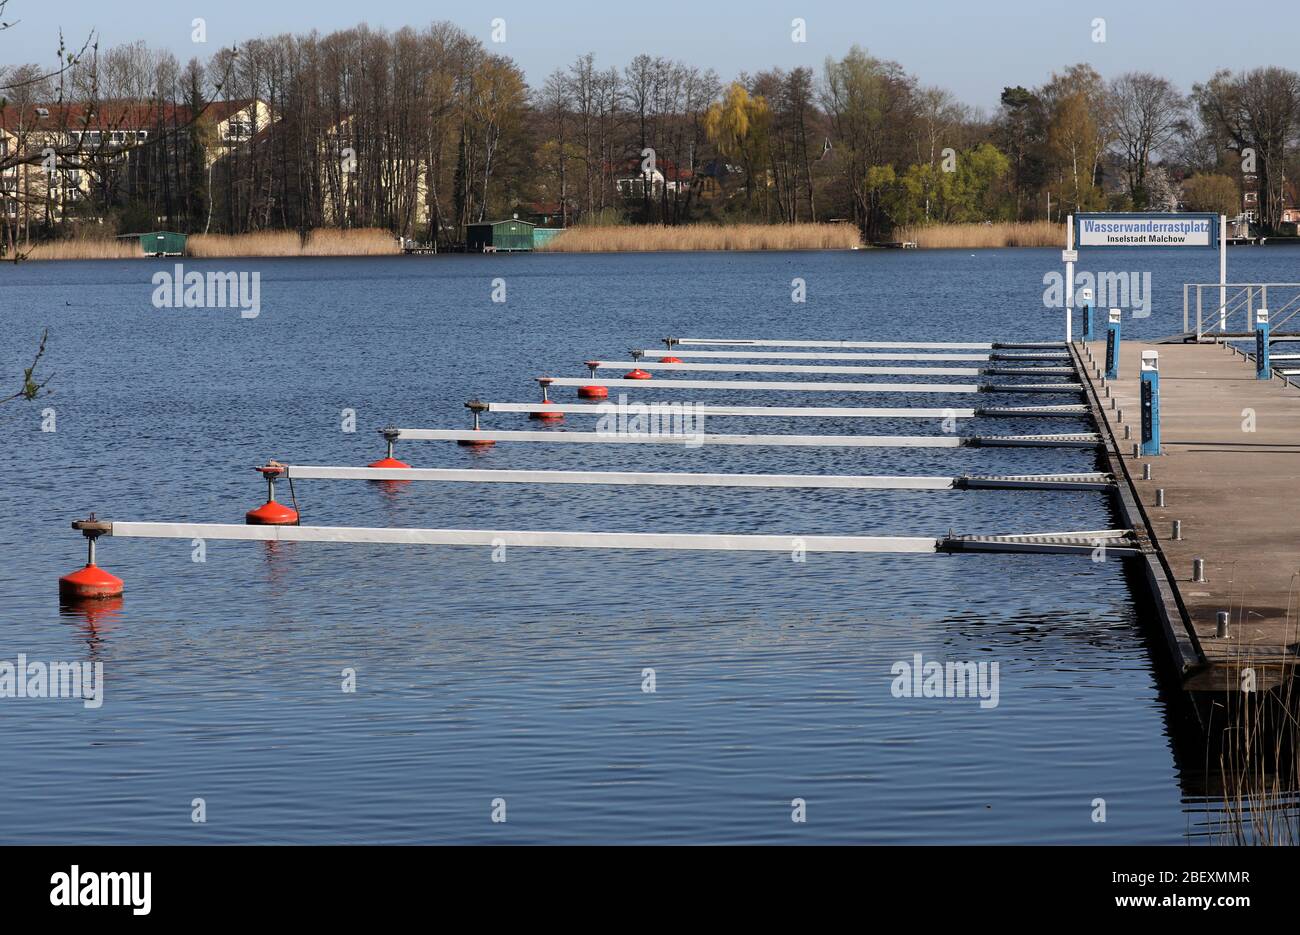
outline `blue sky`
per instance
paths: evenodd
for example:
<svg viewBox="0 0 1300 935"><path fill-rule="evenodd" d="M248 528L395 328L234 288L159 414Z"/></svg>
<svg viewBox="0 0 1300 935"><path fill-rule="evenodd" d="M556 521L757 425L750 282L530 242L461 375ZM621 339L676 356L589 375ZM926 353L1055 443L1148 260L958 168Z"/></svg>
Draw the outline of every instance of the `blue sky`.
<svg viewBox="0 0 1300 935"><path fill-rule="evenodd" d="M595 52L599 63L621 66L640 51L715 68L724 79L776 65L820 67L827 55L841 55L855 42L879 56L897 60L924 83L945 86L966 103L992 110L1004 84L1041 84L1055 68L1086 60L1106 77L1139 67L1167 76L1185 90L1220 67L1243 68L1263 63L1300 67L1300 2L1273 0L1239 5L1193 0L1073 0L968 0L850 0L843 2L749 0L625 2L578 0L473 0L467 3L367 0L363 3L325 3L308 0L178 0L158 4L121 0L10 0L5 18L20 24L0 37L0 63L51 62L60 26L71 40L96 27L105 45L138 40L173 51L183 61L196 54L205 59L218 45L284 32L330 31L362 23L392 29L446 18L488 42L494 16L506 20L507 41L497 47L519 62L533 85L583 52ZM192 18L207 20L208 44L190 42ZM807 21L807 43L791 42L791 20L798 16ZM1093 19L1106 20L1106 42L1092 41Z"/></svg>

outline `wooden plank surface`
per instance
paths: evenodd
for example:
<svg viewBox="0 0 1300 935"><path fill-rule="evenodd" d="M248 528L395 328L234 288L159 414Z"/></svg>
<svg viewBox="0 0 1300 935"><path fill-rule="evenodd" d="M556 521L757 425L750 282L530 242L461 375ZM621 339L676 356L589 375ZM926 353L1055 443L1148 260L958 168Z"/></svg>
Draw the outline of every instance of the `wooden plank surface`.
<svg viewBox="0 0 1300 935"><path fill-rule="evenodd" d="M1094 368L1104 361L1105 345L1100 341L1088 345L1093 359L1086 376L1101 392L1104 421L1115 434L1136 497L1148 519L1153 542L1165 556L1182 606L1212 670L1193 680L1192 687L1232 686L1245 668L1254 668L1261 688L1287 661L1294 665L1300 626L1300 391L1278 380L1256 381L1253 363L1219 345L1122 343L1119 380L1101 381ZM1132 444L1140 439L1138 360L1146 349L1160 352L1162 455L1149 458L1133 457ZM1215 637L1218 612L1230 612L1229 636ZM1207 582L1192 581L1193 558L1204 558ZM1181 540L1172 539L1172 523L1181 520ZM1144 464L1151 463L1152 480L1142 480ZM1158 489L1165 490L1165 506L1156 506ZM1124 426L1131 427L1131 439L1123 439ZM1104 398L1108 386L1114 403Z"/></svg>

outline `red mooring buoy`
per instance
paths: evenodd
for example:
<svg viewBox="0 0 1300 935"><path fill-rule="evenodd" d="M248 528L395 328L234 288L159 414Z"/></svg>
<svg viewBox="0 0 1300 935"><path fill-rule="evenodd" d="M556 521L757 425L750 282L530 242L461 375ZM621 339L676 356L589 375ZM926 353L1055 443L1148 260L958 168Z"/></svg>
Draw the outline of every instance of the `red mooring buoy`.
<svg viewBox="0 0 1300 935"><path fill-rule="evenodd" d="M410 465L398 459L389 456L370 463L367 467L374 468L409 469Z"/></svg>
<svg viewBox="0 0 1300 935"><path fill-rule="evenodd" d="M386 439L386 456L369 464L368 467L373 468L407 469L410 465L394 457L394 444L400 437L400 430L392 426L388 426L378 431Z"/></svg>
<svg viewBox="0 0 1300 935"><path fill-rule="evenodd" d="M59 578L60 597L67 601L92 600L120 597L125 587L121 579L90 562L81 569Z"/></svg>
<svg viewBox="0 0 1300 935"><path fill-rule="evenodd" d="M534 420L548 422L554 422L563 421L564 417L564 413L557 411L535 411L529 413L529 419ZM540 405L553 407L556 405L553 401L545 400Z"/></svg>
<svg viewBox="0 0 1300 935"><path fill-rule="evenodd" d="M269 466L255 468L265 477L268 486L267 503L246 513L246 525L293 525L299 523L299 515L297 511L276 501L274 486L276 478L284 472L284 467L273 461Z"/></svg>
<svg viewBox="0 0 1300 935"><path fill-rule="evenodd" d="M96 561L96 541L98 536L108 533L111 528L109 524L96 520L93 512L87 521L73 521L72 527L81 531L87 541L88 550L86 566L59 579L60 598L65 602L73 602L121 597L125 585L121 579L97 566Z"/></svg>
<svg viewBox="0 0 1300 935"><path fill-rule="evenodd" d="M292 525L298 522L299 516L295 510L273 500L269 500L265 504L246 513L246 524L253 525Z"/></svg>
<svg viewBox="0 0 1300 935"><path fill-rule="evenodd" d="M659 363L682 363L682 360L674 356L667 356L659 359Z"/></svg>
<svg viewBox="0 0 1300 935"><path fill-rule="evenodd" d="M495 440L487 439L458 439L456 443L460 446L475 448L485 448L493 446L496 444ZM476 426L473 431L482 431Z"/></svg>
<svg viewBox="0 0 1300 935"><path fill-rule="evenodd" d="M563 421L565 415L559 411L535 411L529 413L529 419L546 422L556 422ZM549 377L541 377L537 379L542 391L541 405L554 408L556 404L549 399L549 387L554 379Z"/></svg>
<svg viewBox="0 0 1300 935"><path fill-rule="evenodd" d="M625 374L623 379L638 380L643 380L652 379L652 374L638 367Z"/></svg>
<svg viewBox="0 0 1300 935"><path fill-rule="evenodd" d="M604 399L608 398L609 392L607 387L598 385L587 385L578 387L578 397L586 399Z"/></svg>

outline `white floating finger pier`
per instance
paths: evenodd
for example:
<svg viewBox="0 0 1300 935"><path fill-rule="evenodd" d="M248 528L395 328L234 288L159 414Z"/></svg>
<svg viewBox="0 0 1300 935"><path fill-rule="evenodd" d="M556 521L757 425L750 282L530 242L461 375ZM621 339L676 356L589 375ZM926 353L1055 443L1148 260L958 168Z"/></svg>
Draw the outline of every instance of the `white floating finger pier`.
<svg viewBox="0 0 1300 935"><path fill-rule="evenodd" d="M1054 489L1106 490L1114 486L1114 477L1104 473L1026 475L964 475L949 477L855 475L743 474L674 472L629 472L421 468L385 469L336 466L284 465L284 477L296 479L419 481L451 483L561 484L627 486L694 486L717 487L938 490L1011 489L1039 490Z"/></svg>
<svg viewBox="0 0 1300 935"><path fill-rule="evenodd" d="M1004 353L988 352L946 353L942 352L922 353L869 353L706 351L675 350L671 352L643 349L637 352L654 361L665 357L723 359L810 360L871 360L894 361L1043 361L1063 362L1070 359L1067 353Z"/></svg>
<svg viewBox="0 0 1300 935"><path fill-rule="evenodd" d="M692 403L688 412L696 416L737 417L827 418L965 419L981 417L1085 417L1089 411L1084 405L1020 407L941 408L928 407L777 407L709 405ZM684 403L637 402L617 403L607 402L597 403L555 404L487 402L485 412L510 413L555 412L567 415L587 415L602 417L622 412L658 417L682 416Z"/></svg>
<svg viewBox="0 0 1300 935"><path fill-rule="evenodd" d="M746 363L665 363L655 363L655 369L666 372L711 372L827 374L853 375L950 376L1011 375L1069 375L1074 373L1073 368L1040 366L1019 368L1004 367L905 367L774 364ZM638 361L594 361L595 369L634 368L640 366Z"/></svg>
<svg viewBox="0 0 1300 935"><path fill-rule="evenodd" d="M787 348L791 347L814 348L877 349L985 350L1021 349L1032 350L1064 349L1067 345L1063 342L1009 343L997 342L889 342L781 340L671 338L664 341L672 341L674 345L693 346L764 347Z"/></svg>
<svg viewBox="0 0 1300 935"><path fill-rule="evenodd" d="M543 548L720 551L883 553L932 553L966 551L1041 551L1071 554L1090 553L1103 543L1109 552L1120 554L1133 550L1130 529L986 536L955 536L923 537L593 532L514 530L410 529L319 526L253 526L230 524L98 521L74 523L74 529L117 538L161 538L412 545L467 546L491 547L506 546Z"/></svg>
<svg viewBox="0 0 1300 935"><path fill-rule="evenodd" d="M937 393L960 394L985 393L1053 393L1077 395L1082 394L1082 384L1071 382L1036 384L945 383L862 383L807 381L795 382L727 380L653 380L639 380L638 388L644 390L749 390L809 392L878 393ZM550 386L580 386L627 387L630 382L622 379L572 378L552 378Z"/></svg>
<svg viewBox="0 0 1300 935"><path fill-rule="evenodd" d="M402 428L399 438L412 440L517 442L564 444L666 444L698 447L708 445L737 446L858 447L908 447L951 448L972 446L1027 447L1096 447L1102 441L1097 433L1077 433L1046 435L988 436L935 435L931 436L821 435L732 435L720 434L589 432L569 431L412 429Z"/></svg>
<svg viewBox="0 0 1300 935"><path fill-rule="evenodd" d="M397 440L447 441L489 452L495 443L841 448L927 448L992 447L1099 448L1099 433L874 435L870 434L738 434L689 432L691 422L671 422L658 431L568 431L490 430L480 424L485 413L524 414L535 420L557 424L569 415L680 419L705 417L890 419L1091 418L1085 405L920 407L702 405L693 403L558 404L547 395L550 386L579 387L581 397L600 399L610 386L637 389L922 394L1082 394L1074 366L1051 366L1068 358L1061 343L831 341L667 338L667 352L633 350L630 361L587 361L590 378L540 377L541 402L467 402L474 425L467 429L382 428L387 454L367 467L284 464L273 461L257 468L267 486L267 503L247 512L245 524L82 520L72 524L87 540L87 566L60 579L60 594L67 602L121 597L123 581L96 566L96 542L100 537L244 540L398 545L643 550L937 554L956 552L981 552L1136 555L1144 549L1129 529L1090 530L1046 533L903 536L537 530L407 528L301 525L294 480L334 480L431 483L929 491L1107 491L1116 488L1115 477L1098 472L943 476L488 469L413 467L393 456ZM829 382L815 378L840 374L903 376L968 376L1065 377L1051 382ZM645 356L657 371L796 374L811 378L797 381L659 379L639 366ZM919 366L860 366L788 363L826 360L905 362ZM276 502L276 480L287 481L294 508ZM623 379L597 379L598 368L631 368ZM932 366L967 361L985 366ZM753 348L793 348L806 350L764 351ZM714 351L680 349L713 345ZM683 362L678 354L704 362Z"/></svg>

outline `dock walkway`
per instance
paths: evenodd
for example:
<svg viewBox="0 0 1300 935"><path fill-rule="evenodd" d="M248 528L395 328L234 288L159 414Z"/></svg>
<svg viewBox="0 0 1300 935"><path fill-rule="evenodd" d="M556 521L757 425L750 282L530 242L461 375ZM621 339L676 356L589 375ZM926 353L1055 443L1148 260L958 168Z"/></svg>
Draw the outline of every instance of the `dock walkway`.
<svg viewBox="0 0 1300 935"><path fill-rule="evenodd" d="M1295 665L1300 615L1300 390L1277 379L1257 381L1253 363L1223 344L1150 344L1121 341L1120 380L1104 381L1104 340L1076 348L1101 433L1109 436L1119 460L1118 473L1142 517L1133 517L1135 528L1142 521L1166 571L1164 605L1172 638L1181 639L1184 662L1199 654L1199 664L1184 667L1189 689L1239 686L1243 668L1253 668L1259 690L1276 685L1286 666ZM1159 351L1162 454L1154 457L1135 456L1134 445L1140 440L1139 361L1146 350ZM1230 613L1227 637L1215 636L1219 615ZM1204 559L1204 582L1194 581L1193 561ZM1180 522L1181 539L1173 538L1173 522ZM1189 632L1177 633L1178 616ZM1164 490L1164 506L1157 506L1159 490ZM1143 479L1146 464L1151 465L1151 479Z"/></svg>

